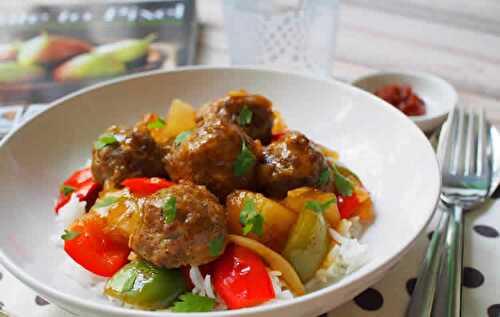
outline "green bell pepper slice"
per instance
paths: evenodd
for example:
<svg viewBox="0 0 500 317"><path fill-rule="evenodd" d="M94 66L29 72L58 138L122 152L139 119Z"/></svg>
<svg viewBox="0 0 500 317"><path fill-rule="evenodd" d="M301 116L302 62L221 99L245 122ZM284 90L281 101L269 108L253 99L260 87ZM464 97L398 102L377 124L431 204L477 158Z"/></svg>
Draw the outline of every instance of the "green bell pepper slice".
<svg viewBox="0 0 500 317"><path fill-rule="evenodd" d="M147 262L140 260L136 260L127 264L110 279L106 284L104 293L109 296L120 300L130 305L136 306L145 309L153 310L167 308L177 299L177 297L187 291L187 286L180 269L169 269L157 267Z"/></svg>
<svg viewBox="0 0 500 317"><path fill-rule="evenodd" d="M291 231L286 245L282 254L291 264L294 267L300 278L304 283L312 278L320 267L330 248L331 240L328 230L328 226L325 221L323 214L304 208L299 215L297 221Z"/></svg>

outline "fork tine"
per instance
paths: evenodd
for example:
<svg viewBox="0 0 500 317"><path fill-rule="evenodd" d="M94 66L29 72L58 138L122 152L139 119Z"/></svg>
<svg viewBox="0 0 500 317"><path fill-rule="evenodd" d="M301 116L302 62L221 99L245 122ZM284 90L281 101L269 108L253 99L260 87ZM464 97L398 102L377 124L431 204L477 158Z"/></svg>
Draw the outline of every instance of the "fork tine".
<svg viewBox="0 0 500 317"><path fill-rule="evenodd" d="M450 113L448 119L446 123L446 129L443 130L444 134L443 133L442 138L439 143L438 150L438 156L439 162L443 171L450 171L450 166L451 158L453 144L456 136L456 132L458 127L458 117L456 109L452 109L454 110Z"/></svg>
<svg viewBox="0 0 500 317"><path fill-rule="evenodd" d="M464 143L464 111L462 107L457 106L455 109L455 116L454 120L457 120L456 128L454 132L454 137L452 142L451 163L450 173L457 175L463 167L463 157L462 155Z"/></svg>
<svg viewBox="0 0 500 317"><path fill-rule="evenodd" d="M467 130L465 149L464 174L464 175L468 176L473 174L475 170L477 153L475 148L477 147L475 143L477 138L477 134L479 130L476 125L475 114L470 107L467 111L467 125L466 132Z"/></svg>
<svg viewBox="0 0 500 317"><path fill-rule="evenodd" d="M487 172L488 166L489 166L487 156L487 145L486 147L488 137L487 132L487 125L485 117L484 109L480 109L478 116L478 139L476 161L476 176L480 176Z"/></svg>

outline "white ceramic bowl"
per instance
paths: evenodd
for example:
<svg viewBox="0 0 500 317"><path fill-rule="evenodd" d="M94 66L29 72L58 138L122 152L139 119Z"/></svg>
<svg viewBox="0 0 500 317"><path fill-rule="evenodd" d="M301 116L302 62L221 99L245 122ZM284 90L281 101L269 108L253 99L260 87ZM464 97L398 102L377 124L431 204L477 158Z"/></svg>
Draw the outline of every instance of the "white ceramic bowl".
<svg viewBox="0 0 500 317"><path fill-rule="evenodd" d="M339 82L320 80L301 75L245 68L194 68L167 72L158 72L132 77L87 89L54 103L50 109L24 124L4 140L0 147L0 178L3 184L0 193L0 260L12 274L45 298L65 309L81 316L180 316L173 313L140 311L113 306L64 276L60 271L60 265L67 257L62 250L54 247L49 237L55 232L53 204L60 182L89 158L93 141L110 124L131 124L150 111L165 113L172 98L181 98L197 106L221 96L228 91L241 88L268 96L282 113L291 128L300 130L314 140L339 151L342 160L362 178L373 197L378 216L361 240L369 245L371 258L368 264L336 283L319 291L289 301L241 310L202 314L208 316L315 316L330 310L347 301L380 279L405 253L428 222L436 206L440 189L440 177L437 162L431 146L421 131L401 113L381 100L361 90Z"/></svg>
<svg viewBox="0 0 500 317"><path fill-rule="evenodd" d="M391 84L405 84L411 86L415 93L425 102L426 108L426 114L421 116L410 116L409 118L413 121L425 132L431 132L440 126L445 120L448 114L457 103L458 99L457 93L453 86L446 81L434 75L418 72L381 72L361 77L352 82L352 85L372 93L386 85Z"/></svg>

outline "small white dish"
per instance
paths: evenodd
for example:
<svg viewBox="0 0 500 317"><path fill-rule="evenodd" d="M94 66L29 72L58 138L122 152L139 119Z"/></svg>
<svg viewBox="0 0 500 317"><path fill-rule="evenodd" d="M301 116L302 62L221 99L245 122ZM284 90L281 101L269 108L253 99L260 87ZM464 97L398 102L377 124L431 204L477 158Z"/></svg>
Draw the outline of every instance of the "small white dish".
<svg viewBox="0 0 500 317"><path fill-rule="evenodd" d="M154 72L131 76L82 90L52 104L48 110L27 121L0 142L0 178L4 184L0 192L0 261L12 274L47 300L79 316L91 317L104 316L114 317L243 316L269 317L274 316L318 316L349 300L379 280L401 259L424 229L433 215L440 193L440 174L434 151L422 132L400 112L380 99L357 88L335 81L321 80L305 75L248 68L214 68L207 67ZM314 140L339 152L342 161L359 175L372 196L376 212L376 220L362 236L361 242L368 244L370 259L363 267L328 287L294 299L246 309L198 314L182 314L134 310L115 306L105 298L82 286L61 270L68 256L50 240L56 229L53 206L61 181L90 158L92 145L98 135L112 124L133 124L147 112L165 113L172 98L179 98L196 105L201 105L232 90L241 88L269 97L291 128L301 131Z"/></svg>
<svg viewBox="0 0 500 317"><path fill-rule="evenodd" d="M416 72L379 72L359 78L353 81L352 85L374 94L376 90L390 84L400 84L409 85L418 96L424 101L426 108L426 114L421 116L408 116L412 121L416 123L418 127L427 133L431 132L440 126L445 120L448 114L458 102L458 96L456 91L453 86L443 79L431 74Z"/></svg>

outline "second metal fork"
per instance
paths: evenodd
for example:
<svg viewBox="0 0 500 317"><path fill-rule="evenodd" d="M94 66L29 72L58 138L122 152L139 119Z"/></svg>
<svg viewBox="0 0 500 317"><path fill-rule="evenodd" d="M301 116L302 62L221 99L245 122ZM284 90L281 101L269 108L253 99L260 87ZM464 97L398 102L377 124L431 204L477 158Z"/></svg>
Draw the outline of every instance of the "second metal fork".
<svg viewBox="0 0 500 317"><path fill-rule="evenodd" d="M433 236L423 263L407 314L408 317L426 317L430 316L449 317L460 317L461 300L462 263L463 243L463 210L472 208L485 200L488 194L492 171L491 141L488 127L483 110L478 113L458 107L451 114L442 132L438 148L438 158L440 162L442 173L442 186L441 201L446 207L447 211L443 211L438 227ZM441 251L444 252L440 268ZM438 295L435 300L435 289L438 289ZM440 248L440 243L444 243L444 248Z"/></svg>

